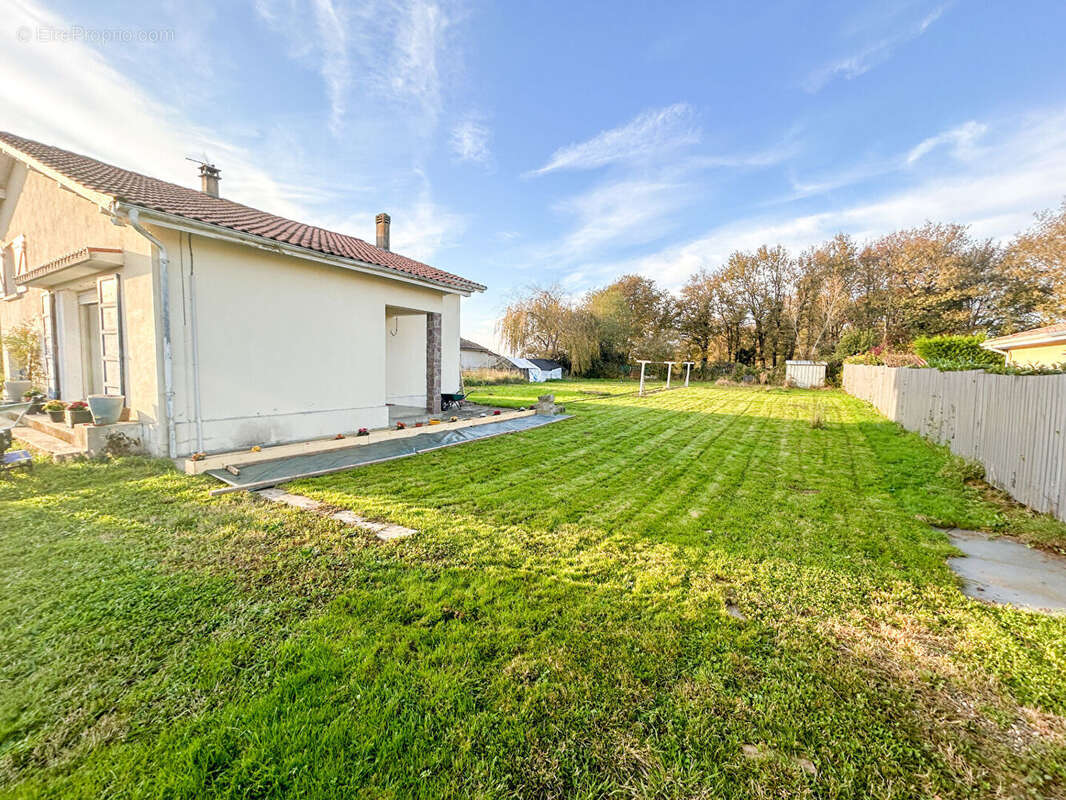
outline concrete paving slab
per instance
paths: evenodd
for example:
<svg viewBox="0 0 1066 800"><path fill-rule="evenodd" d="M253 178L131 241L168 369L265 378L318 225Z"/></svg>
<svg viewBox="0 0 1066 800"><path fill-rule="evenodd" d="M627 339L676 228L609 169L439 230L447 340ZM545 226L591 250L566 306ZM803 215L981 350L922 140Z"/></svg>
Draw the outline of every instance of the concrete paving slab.
<svg viewBox="0 0 1066 800"><path fill-rule="evenodd" d="M1006 538L993 538L980 532L955 528L947 531L950 541L967 555L948 559L948 564L964 581L964 593L976 599L1023 608L1062 612L1066 610L1066 558L1055 556Z"/></svg>
<svg viewBox="0 0 1066 800"><path fill-rule="evenodd" d="M414 535L418 531L397 525L367 520L349 510L331 512L318 501L301 495L290 493L278 488L259 489L257 494L268 501L282 503L302 510L320 514L350 526L357 527L372 532L382 541L390 541Z"/></svg>

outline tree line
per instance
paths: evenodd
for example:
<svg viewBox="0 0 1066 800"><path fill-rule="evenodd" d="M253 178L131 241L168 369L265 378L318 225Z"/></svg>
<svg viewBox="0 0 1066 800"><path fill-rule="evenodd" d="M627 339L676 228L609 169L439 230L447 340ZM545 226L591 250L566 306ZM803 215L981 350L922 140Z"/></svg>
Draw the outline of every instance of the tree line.
<svg viewBox="0 0 1066 800"><path fill-rule="evenodd" d="M999 335L1066 319L1066 199L1059 209L1038 214L1033 225L1006 243L974 238L965 225L928 222L920 227L895 232L861 244L844 233L795 255L781 246L764 245L752 251L734 251L719 268L698 270L673 294L646 276L627 275L574 299L555 286L530 288L511 302L496 327L505 346L518 355L559 359L576 375L610 377L627 374L635 359L696 361L704 375L712 364L742 364L765 370L780 368L790 358L838 360L876 345L903 350L917 337L950 334Z"/></svg>

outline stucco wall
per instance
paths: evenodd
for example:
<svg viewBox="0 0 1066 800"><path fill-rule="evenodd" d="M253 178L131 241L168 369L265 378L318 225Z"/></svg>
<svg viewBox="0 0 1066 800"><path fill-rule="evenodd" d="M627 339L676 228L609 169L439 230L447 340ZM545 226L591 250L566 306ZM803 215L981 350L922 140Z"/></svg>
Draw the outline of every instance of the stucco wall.
<svg viewBox="0 0 1066 800"><path fill-rule="evenodd" d="M151 248L145 239L130 228L114 226L96 205L57 185L54 181L16 162L8 183L7 197L0 206L0 238L7 243L19 235L25 235L30 269L86 246L124 249L124 266L117 271L120 276L124 325L124 364L126 400L133 417L151 422L158 418L159 394L157 372ZM77 306L77 294L95 286L95 278L89 278L58 287L55 292L59 346L60 393L64 400L83 398ZM42 290L31 288L16 299L0 300L0 331L29 319L43 331Z"/></svg>
<svg viewBox="0 0 1066 800"><path fill-rule="evenodd" d="M446 340L442 358L454 376L446 374L444 386L458 386L459 296L328 265L195 235L191 237L194 274L190 274L189 235L183 233L181 244L171 248L171 290L175 310L175 412L179 455L197 449L192 361L191 296L195 292L198 339L198 362L204 450L218 451L254 445L298 440L387 425L388 356L386 306L442 314ZM403 320L401 349L415 351L419 339L413 327L421 325L421 364L425 358L425 316L419 313ZM424 403L425 371L416 387L412 373L402 379L411 382L409 398Z"/></svg>
<svg viewBox="0 0 1066 800"><path fill-rule="evenodd" d="M462 370L487 369L496 368L499 363L499 359L494 355L480 351L470 350L460 350L460 365Z"/></svg>
<svg viewBox="0 0 1066 800"><path fill-rule="evenodd" d="M455 393L459 391L461 383L460 351L460 296L455 294L445 294L442 300L442 350L441 373L441 393Z"/></svg>
<svg viewBox="0 0 1066 800"><path fill-rule="evenodd" d="M426 388L426 357L427 321L425 315L397 315L386 313L385 320L387 332L386 343L386 403L424 407L427 403Z"/></svg>
<svg viewBox="0 0 1066 800"><path fill-rule="evenodd" d="M1066 342L1061 342L1057 344L1014 349L1009 352L1009 363L1025 366L1036 365L1046 365L1066 363Z"/></svg>

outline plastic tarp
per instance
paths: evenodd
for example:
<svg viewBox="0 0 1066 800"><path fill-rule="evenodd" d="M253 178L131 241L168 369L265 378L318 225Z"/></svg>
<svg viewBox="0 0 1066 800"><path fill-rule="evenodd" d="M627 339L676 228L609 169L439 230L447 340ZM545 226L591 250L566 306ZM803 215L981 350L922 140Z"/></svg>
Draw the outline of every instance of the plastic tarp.
<svg viewBox="0 0 1066 800"><path fill-rule="evenodd" d="M237 466L239 474L235 475L225 469L206 470L206 473L228 484L235 489L260 489L304 477L310 477L396 459L463 443L531 429L569 418L570 415L542 415L538 414L463 428L436 431L336 450L289 457ZM225 492L233 490L221 489L213 493Z"/></svg>

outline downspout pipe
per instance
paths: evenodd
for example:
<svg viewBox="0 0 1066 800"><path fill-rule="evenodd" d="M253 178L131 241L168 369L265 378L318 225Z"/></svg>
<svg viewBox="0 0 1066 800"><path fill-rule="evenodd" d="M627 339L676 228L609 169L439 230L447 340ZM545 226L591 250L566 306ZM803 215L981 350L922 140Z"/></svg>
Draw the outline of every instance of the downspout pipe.
<svg viewBox="0 0 1066 800"><path fill-rule="evenodd" d="M168 457L174 459L177 450L174 411L173 369L169 293L169 260L168 251L164 243L151 233L140 223L139 212L137 208L129 208L125 213L125 217L131 227L152 244L157 249L160 278L160 293L163 348L163 376L165 409L168 443Z"/></svg>

